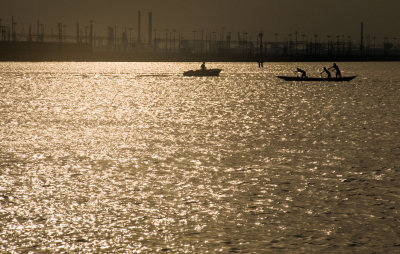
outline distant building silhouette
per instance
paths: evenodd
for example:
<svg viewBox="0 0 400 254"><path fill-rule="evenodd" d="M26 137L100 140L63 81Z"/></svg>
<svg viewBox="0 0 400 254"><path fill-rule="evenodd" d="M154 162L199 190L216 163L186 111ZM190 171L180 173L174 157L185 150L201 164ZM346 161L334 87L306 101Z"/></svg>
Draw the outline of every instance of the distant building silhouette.
<svg viewBox="0 0 400 254"><path fill-rule="evenodd" d="M269 35L263 33L253 34L245 32L238 32L234 39L231 33L223 28L219 33L215 31L193 30L191 34L185 34L174 29L166 29L165 32L153 28L153 12L148 12L148 40L143 41L141 32L142 30L141 11L137 12L137 33L136 44L132 34L133 29L129 28L129 36L126 28L121 30L116 26L107 26L105 35L96 33L95 29L102 30L91 20L86 24L76 23L76 33L67 34L66 24L58 22L56 27L47 26L51 30L51 34L45 33L44 25L37 19L36 30L31 24L26 28L17 29L16 19L12 16L8 24L0 21L0 54L0 60L19 58L36 54L46 55L46 47L51 48L52 44L57 43L59 49L67 48L73 57L74 47L81 55L84 48L91 57L101 59L102 55L111 52L114 56L108 54L109 59L122 57L115 54L121 51L125 52L122 58L127 59L143 58L164 60L237 61L253 61L258 62L261 68L264 61L340 61L367 60L395 60L400 58L400 47L396 38L379 38L369 35L365 38L364 23L361 21L360 41L353 41L350 36L339 35L335 36L314 34L310 37L295 30L293 35L289 34L276 33ZM52 50L53 58L57 58ZM57 34L52 34L54 28ZM41 49L35 50L35 46Z"/></svg>

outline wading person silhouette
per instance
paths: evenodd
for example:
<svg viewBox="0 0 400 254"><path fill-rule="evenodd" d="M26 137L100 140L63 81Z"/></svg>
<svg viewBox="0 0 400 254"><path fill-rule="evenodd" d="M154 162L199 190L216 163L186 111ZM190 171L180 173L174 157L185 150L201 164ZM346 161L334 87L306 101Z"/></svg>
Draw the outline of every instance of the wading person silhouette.
<svg viewBox="0 0 400 254"><path fill-rule="evenodd" d="M332 67L329 68L329 70L334 70L336 74L336 78L342 78L341 72L339 68L336 64L335 62Z"/></svg>

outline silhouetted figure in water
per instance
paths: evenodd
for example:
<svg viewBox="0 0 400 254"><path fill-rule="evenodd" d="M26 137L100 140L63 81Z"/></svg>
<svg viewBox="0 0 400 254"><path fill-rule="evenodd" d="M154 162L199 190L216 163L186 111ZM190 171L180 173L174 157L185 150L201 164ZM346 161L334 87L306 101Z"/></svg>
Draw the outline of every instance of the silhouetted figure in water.
<svg viewBox="0 0 400 254"><path fill-rule="evenodd" d="M297 68L297 73L301 73L301 78L307 78L306 71L303 70L299 68Z"/></svg>
<svg viewBox="0 0 400 254"><path fill-rule="evenodd" d="M331 73L324 65L323 70L320 74L323 75L321 74L326 73L327 74L327 78L330 79L331 79Z"/></svg>
<svg viewBox="0 0 400 254"><path fill-rule="evenodd" d="M264 61L262 57L258 57L257 61L258 65L258 68L264 68Z"/></svg>
<svg viewBox="0 0 400 254"><path fill-rule="evenodd" d="M329 68L329 70L334 70L336 73L336 78L342 78L341 72L339 68L336 64L335 62L332 67Z"/></svg>
<svg viewBox="0 0 400 254"><path fill-rule="evenodd" d="M201 66L201 70L204 71L206 70L205 62L203 62Z"/></svg>

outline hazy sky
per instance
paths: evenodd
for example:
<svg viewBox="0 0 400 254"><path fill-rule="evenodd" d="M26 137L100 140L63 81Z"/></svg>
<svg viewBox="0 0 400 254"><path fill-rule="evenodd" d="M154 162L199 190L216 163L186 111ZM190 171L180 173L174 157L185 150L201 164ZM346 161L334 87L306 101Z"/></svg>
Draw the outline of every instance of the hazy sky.
<svg viewBox="0 0 400 254"><path fill-rule="evenodd" d="M130 27L137 29L137 12L141 9L142 15L143 32L147 31L147 13L152 10L153 16L153 27L161 31L172 29L190 34L194 30L214 30L218 32L222 30L230 31L235 34L239 32L257 32L262 31L268 36L273 37L273 33L279 33L281 37L298 30L300 34L311 35L315 33L334 36L339 35L349 35L358 38L360 33L360 22L364 20L365 28L365 33L378 36L400 37L400 0L306 0L300 1L292 0L153 0L0 0L0 18L2 18L2 24L10 24L12 14L17 22L17 30L30 24L35 25L38 18L44 24L46 29L56 28L56 22L62 22L68 25L71 34L73 33L76 22L84 24L94 19L96 32L101 33L108 26Z"/></svg>

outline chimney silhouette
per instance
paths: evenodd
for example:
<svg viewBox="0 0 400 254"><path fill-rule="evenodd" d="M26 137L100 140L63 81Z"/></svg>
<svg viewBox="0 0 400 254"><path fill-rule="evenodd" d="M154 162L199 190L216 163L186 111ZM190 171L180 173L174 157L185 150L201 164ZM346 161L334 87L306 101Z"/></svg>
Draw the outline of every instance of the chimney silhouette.
<svg viewBox="0 0 400 254"><path fill-rule="evenodd" d="M149 45L153 44L152 43L152 12L149 12L148 16L149 20L149 28L148 33Z"/></svg>
<svg viewBox="0 0 400 254"><path fill-rule="evenodd" d="M92 47L93 45L93 40L94 36L93 31L93 20L91 20L90 23L89 38L89 42Z"/></svg>
<svg viewBox="0 0 400 254"><path fill-rule="evenodd" d="M138 37L137 39L138 43L141 43L141 13L142 12L138 11Z"/></svg>
<svg viewBox="0 0 400 254"><path fill-rule="evenodd" d="M364 46L364 25L362 21L361 24L361 31L360 46L360 51L361 55L363 54Z"/></svg>
<svg viewBox="0 0 400 254"><path fill-rule="evenodd" d="M11 26L11 31L12 41L16 41L16 23L14 19L14 16L12 16L11 19L12 19Z"/></svg>
<svg viewBox="0 0 400 254"><path fill-rule="evenodd" d="M80 43L80 26L79 22L77 22L76 27L76 33L77 43Z"/></svg>

